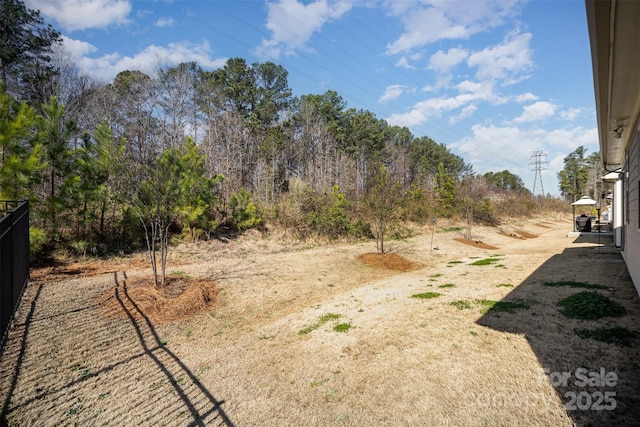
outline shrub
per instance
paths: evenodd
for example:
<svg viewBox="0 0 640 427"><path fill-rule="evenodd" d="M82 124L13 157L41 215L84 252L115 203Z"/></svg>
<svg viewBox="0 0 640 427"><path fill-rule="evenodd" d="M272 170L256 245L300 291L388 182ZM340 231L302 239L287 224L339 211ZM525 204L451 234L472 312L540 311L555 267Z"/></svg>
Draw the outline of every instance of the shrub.
<svg viewBox="0 0 640 427"><path fill-rule="evenodd" d="M330 194L319 194L311 190L307 191L304 196L304 202L300 204L301 214L296 227L303 236L310 234L315 234L326 237L330 239L337 239L343 237L369 237L371 234L371 228L369 224L360 219L356 219L352 212L353 204L340 190L339 186L334 186Z"/></svg>
<svg viewBox="0 0 640 427"><path fill-rule="evenodd" d="M257 207L251 199L250 193L246 189L241 189L239 193L235 193L231 195L230 203L232 223L239 231L244 231L256 227L262 223L262 219L258 213Z"/></svg>
<svg viewBox="0 0 640 427"><path fill-rule="evenodd" d="M42 229L34 227L30 227L29 232L29 238L30 250L31 254L36 254L40 252L44 247L47 241L46 232Z"/></svg>

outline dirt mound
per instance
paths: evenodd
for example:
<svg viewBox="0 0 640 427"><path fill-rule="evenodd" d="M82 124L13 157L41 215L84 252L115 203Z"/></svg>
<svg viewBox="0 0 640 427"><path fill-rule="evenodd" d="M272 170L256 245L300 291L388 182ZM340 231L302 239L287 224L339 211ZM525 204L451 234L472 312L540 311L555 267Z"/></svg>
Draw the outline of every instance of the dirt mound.
<svg viewBox="0 0 640 427"><path fill-rule="evenodd" d="M491 250L498 249L498 247L490 245L478 240L472 240L458 237L460 238L458 238L453 239L456 241L462 243L479 248L483 249L487 249Z"/></svg>
<svg viewBox="0 0 640 427"><path fill-rule="evenodd" d="M415 270L419 268L419 265L406 259L399 255L394 253L386 253L382 255L377 253L366 253L359 256L359 259L366 264L370 266L404 272Z"/></svg>
<svg viewBox="0 0 640 427"><path fill-rule="evenodd" d="M155 323L161 323L181 319L204 311L214 306L219 289L218 285L212 281L187 278L171 278L164 288L155 288L152 277L138 277L130 280L120 281L116 287L109 290L100 297L98 302L107 316L126 319L133 317L138 319L144 317Z"/></svg>

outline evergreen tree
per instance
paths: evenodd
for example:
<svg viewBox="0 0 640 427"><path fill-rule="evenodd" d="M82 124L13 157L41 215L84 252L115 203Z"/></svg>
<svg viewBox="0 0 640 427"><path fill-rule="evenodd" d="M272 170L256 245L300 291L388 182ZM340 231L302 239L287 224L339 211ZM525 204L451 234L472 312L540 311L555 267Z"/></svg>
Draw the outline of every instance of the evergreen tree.
<svg viewBox="0 0 640 427"><path fill-rule="evenodd" d="M436 207L439 214L448 217L453 216L454 205L457 196L456 183L456 178L446 171L443 163L438 163L438 170L435 176L435 197Z"/></svg>
<svg viewBox="0 0 640 427"><path fill-rule="evenodd" d="M0 0L0 80L7 91L24 95L24 87L26 83L32 86L33 81L42 78L46 78L57 72L51 64L52 46L61 42L60 33L44 22L39 11L28 9L22 0Z"/></svg>
<svg viewBox="0 0 640 427"><path fill-rule="evenodd" d="M585 155L587 150L582 145L564 158L564 169L558 173L559 188L566 202L572 202L585 195L585 191L589 176L589 165Z"/></svg>
<svg viewBox="0 0 640 427"><path fill-rule="evenodd" d="M500 172L488 172L484 174L484 178L493 186L499 189L513 191L517 193L531 193L525 187L522 179L518 176L512 173L507 170L504 170Z"/></svg>
<svg viewBox="0 0 640 427"><path fill-rule="evenodd" d="M45 164L44 177L42 198L44 202L44 208L42 214L45 225L50 237L61 236L62 232L61 225L67 221L62 221L68 214L71 208L70 203L69 191L77 184L78 177L74 169L74 160L73 153L70 149L70 142L77 130L73 121L64 121L64 106L59 104L56 98L52 97L48 103L42 106L43 115L37 117L38 135L39 141L43 146Z"/></svg>
<svg viewBox="0 0 640 427"><path fill-rule="evenodd" d="M35 116L33 109L24 102L20 103L11 96L2 90L2 86L0 83L0 199L7 200L15 200L32 199L34 187L37 182L37 177L42 168L42 159L43 151L41 145L34 142L35 136L34 128Z"/></svg>

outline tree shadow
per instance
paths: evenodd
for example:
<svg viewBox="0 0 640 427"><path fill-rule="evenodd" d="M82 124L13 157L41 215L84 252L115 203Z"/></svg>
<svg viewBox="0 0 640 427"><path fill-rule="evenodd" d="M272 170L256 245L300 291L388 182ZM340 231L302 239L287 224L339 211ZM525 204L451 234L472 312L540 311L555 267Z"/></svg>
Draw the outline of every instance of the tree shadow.
<svg viewBox="0 0 640 427"><path fill-rule="evenodd" d="M99 284L86 285L84 280L32 284L24 298L0 364L0 397L3 403L0 419L0 425L33 424L72 425L154 425L234 426L222 407L224 401L216 399L179 357L167 347L150 321L128 295L126 275L118 286L117 272L112 274L116 287L116 297L127 320L108 319L95 306L95 300L114 284L101 279Z"/></svg>
<svg viewBox="0 0 640 427"><path fill-rule="evenodd" d="M577 237L574 243L594 243L569 248L549 259L507 295L501 302L520 302L529 308L510 311L490 310L476 322L480 325L507 333L524 335L539 361L541 371L535 374L549 382L555 389L559 401L563 404L568 415L576 424L581 426L640 425L640 351L637 346L640 341L640 301L620 253L614 250L603 250L611 241L611 237L589 235ZM568 296L585 291L599 293L624 306L628 314L621 317L606 317L589 321L569 318L560 313L557 302ZM594 329L622 327L636 333L631 346L626 347L578 337L575 329ZM577 282L602 286L598 287L579 288L568 286L557 287L544 285L559 282Z"/></svg>
<svg viewBox="0 0 640 427"><path fill-rule="evenodd" d="M27 347L27 341L29 334L29 327L33 318L38 300L42 291L42 283L37 288L35 295L32 300L30 306L26 319L23 323L14 325L12 329L22 329L18 347L17 355L14 355L15 361L15 368L9 374L9 387L3 386L2 399L3 403L0 409L0 426L8 426L7 415L12 394L16 388L18 379L25 355ZM4 347L0 353L0 359L5 352ZM3 378L2 384L6 384L5 378Z"/></svg>
<svg viewBox="0 0 640 427"><path fill-rule="evenodd" d="M158 335L152 323L135 302L128 294L126 280L126 273L123 273L123 286L119 288L117 273L113 273L116 284L116 297L133 328L146 356L154 362L167 379L188 409L192 419L189 425L196 425L201 426L210 425L213 420L217 425L234 426L221 406L225 401L218 401L202 384L188 367L170 350L164 344ZM186 389L176 379L185 374L191 383L205 399L199 402L192 400ZM137 314L132 313L125 304L125 300L133 307ZM161 355L155 353L161 353L168 358L170 363L166 363ZM137 320L138 315L143 321ZM142 330L147 329L147 334ZM150 345L146 342L150 340Z"/></svg>

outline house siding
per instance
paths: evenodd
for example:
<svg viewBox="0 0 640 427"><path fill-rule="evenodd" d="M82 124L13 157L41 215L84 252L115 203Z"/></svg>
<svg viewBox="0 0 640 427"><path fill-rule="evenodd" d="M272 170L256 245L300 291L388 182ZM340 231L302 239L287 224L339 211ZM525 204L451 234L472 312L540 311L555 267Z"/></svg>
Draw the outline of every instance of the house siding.
<svg viewBox="0 0 640 427"><path fill-rule="evenodd" d="M630 145L626 154L626 163L628 175L625 173L625 194L626 198L625 221L625 233L623 255L630 274L638 292L640 295L640 131L637 131Z"/></svg>

